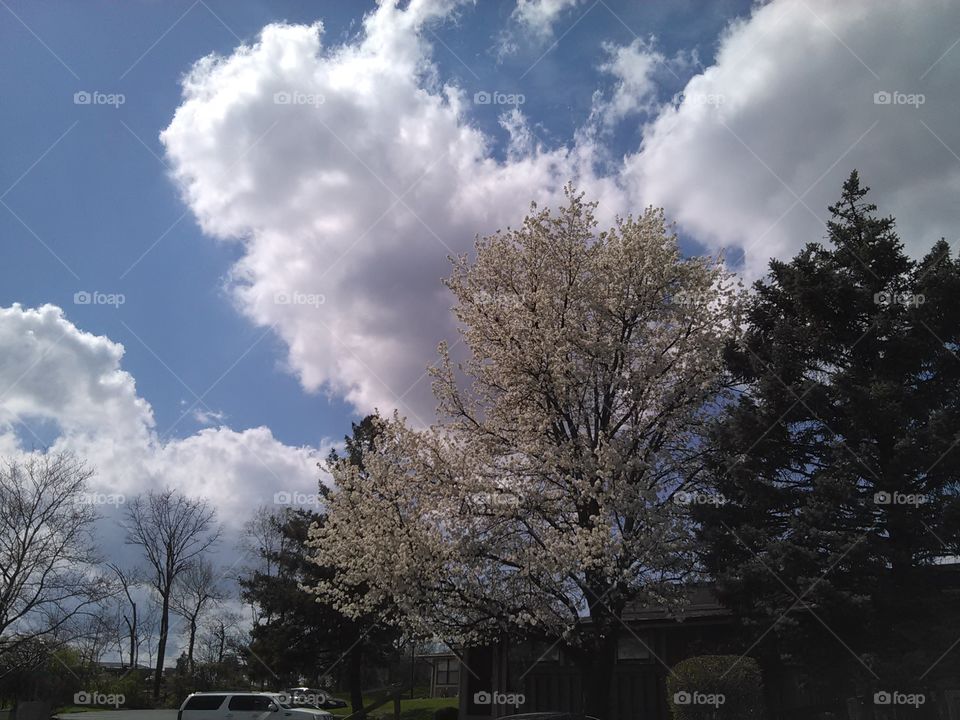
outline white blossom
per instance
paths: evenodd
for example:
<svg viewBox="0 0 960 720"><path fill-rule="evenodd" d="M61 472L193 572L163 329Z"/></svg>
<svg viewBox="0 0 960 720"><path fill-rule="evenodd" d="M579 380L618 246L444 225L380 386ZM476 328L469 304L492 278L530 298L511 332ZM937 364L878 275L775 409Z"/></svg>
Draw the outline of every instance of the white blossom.
<svg viewBox="0 0 960 720"><path fill-rule="evenodd" d="M365 454L363 472L345 463L331 469L338 487L330 495L327 523L312 532L318 562L338 567L339 577L312 590L350 615L391 607L390 619L422 633L459 641L478 641L508 630L574 639L566 630L580 617L600 611L617 618L628 600L670 602L677 597L677 583L691 572L690 524L683 507L671 501L671 493L697 483L699 430L721 393L721 352L739 326L741 290L717 258L683 257L661 211L652 208L597 235L592 205L568 187L568 204L556 214L533 207L522 226L478 240L475 258L457 257L447 284L457 301L455 311L470 358L458 365L444 344L433 376L440 420L430 431L414 431L398 416L382 419L377 451Z"/></svg>

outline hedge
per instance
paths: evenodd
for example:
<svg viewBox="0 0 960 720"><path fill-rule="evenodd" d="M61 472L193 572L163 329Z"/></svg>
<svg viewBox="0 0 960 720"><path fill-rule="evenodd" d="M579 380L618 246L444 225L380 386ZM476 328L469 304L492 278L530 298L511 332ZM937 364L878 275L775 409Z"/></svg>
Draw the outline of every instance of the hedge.
<svg viewBox="0 0 960 720"><path fill-rule="evenodd" d="M761 673L756 661L749 657L712 655L691 657L677 664L667 679L668 699L674 720L759 720L764 717Z"/></svg>

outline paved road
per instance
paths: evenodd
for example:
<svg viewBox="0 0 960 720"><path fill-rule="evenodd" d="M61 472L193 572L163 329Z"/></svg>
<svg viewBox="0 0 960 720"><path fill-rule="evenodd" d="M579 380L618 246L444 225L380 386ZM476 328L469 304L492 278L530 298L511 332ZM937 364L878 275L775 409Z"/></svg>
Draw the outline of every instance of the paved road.
<svg viewBox="0 0 960 720"><path fill-rule="evenodd" d="M53 716L62 720L176 720L177 710L162 709L164 710L120 710L101 712L63 713Z"/></svg>

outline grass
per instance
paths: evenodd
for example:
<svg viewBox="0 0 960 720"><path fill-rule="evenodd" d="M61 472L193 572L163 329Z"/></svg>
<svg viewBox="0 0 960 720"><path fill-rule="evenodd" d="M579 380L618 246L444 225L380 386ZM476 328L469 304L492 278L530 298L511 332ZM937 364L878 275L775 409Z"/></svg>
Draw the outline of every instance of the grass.
<svg viewBox="0 0 960 720"><path fill-rule="evenodd" d="M433 720L434 712L438 709L445 707L458 707L458 697L450 698L431 698L401 699L401 720ZM383 718L393 720L393 703L391 701L371 712L370 718ZM351 709L347 707L331 711L335 716L344 717L351 713ZM372 702L374 698L364 697L365 704Z"/></svg>
<svg viewBox="0 0 960 720"><path fill-rule="evenodd" d="M52 714L69 713L82 713L95 711L98 712L109 710L113 710L114 708L108 706L104 707L100 706L94 707L87 705L82 706L72 705L66 705L54 709Z"/></svg>

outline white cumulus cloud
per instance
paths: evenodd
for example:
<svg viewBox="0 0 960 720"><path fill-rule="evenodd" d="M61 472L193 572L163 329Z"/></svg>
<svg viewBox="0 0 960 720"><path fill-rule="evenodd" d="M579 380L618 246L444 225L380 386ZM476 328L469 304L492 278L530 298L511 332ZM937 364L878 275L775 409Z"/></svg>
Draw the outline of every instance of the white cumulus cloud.
<svg viewBox="0 0 960 720"><path fill-rule="evenodd" d="M15 305L0 309L0 345L6 348L0 362L0 449L6 457L47 447L73 451L95 471L90 490L96 494L128 497L152 489L175 488L190 496L207 498L229 529L237 530L259 504L271 504L276 492L316 493L320 472L316 466L326 449L287 446L275 438L266 426L237 431L225 427L204 429L188 438L159 438L149 402L138 396L134 378L121 367L124 347L108 338L84 332L68 320L61 309L51 304L32 309ZM121 507L102 508L117 519ZM107 537L117 538L118 529L107 530ZM52 443L47 435L53 427Z"/></svg>
<svg viewBox="0 0 960 720"><path fill-rule="evenodd" d="M421 18L386 2L364 20L364 36L354 44L324 46L322 26L267 25L255 45L239 47L230 57L211 56L197 63L184 83L184 100L161 137L184 196L208 234L243 243L246 253L232 273L234 295L242 311L258 324L274 327L289 349L288 363L307 389L331 388L362 409L398 407L417 421L428 422L433 408L425 370L438 341L453 335L449 298L440 281L449 274L448 255L468 251L476 234L520 222L531 201L554 201L570 177L604 202L609 215L623 208L622 196L614 181L593 175L594 148L586 138L569 148L546 150L533 144L522 117L515 113L503 120L513 139L511 157L503 163L493 159L490 139L470 124L468 100L459 88L439 82L420 28Z"/></svg>
<svg viewBox="0 0 960 720"><path fill-rule="evenodd" d="M733 258L745 257L748 276L762 274L770 256L788 257L804 243L825 237L826 206L836 200L843 178L856 166L883 213L896 215L903 240L914 253L921 253L942 235L955 234L960 218L960 126L954 121L960 110L960 47L956 47L960 5L946 0L894 0L885 3L776 0L757 7L749 18L732 24L721 40L714 65L689 80L678 106L668 106L645 130L641 151L629 157L626 175L647 201L660 205L690 233L713 248L734 247Z"/></svg>
<svg viewBox="0 0 960 720"><path fill-rule="evenodd" d="M554 205L568 179L599 201L605 223L616 213L637 212L647 204L662 205L683 231L711 251L725 248L750 278L762 273L770 256L788 257L806 242L823 239L827 205L836 199L843 178L857 166L884 212L896 214L907 246L916 254L956 226L960 180L960 47L953 47L960 6L945 0L892 0L888 3L772 0L731 23L718 42L714 64L695 73L682 53L667 61L651 42L636 41L621 47L598 44L597 65L613 83L595 97L593 111L566 145L540 146L525 114L515 109L500 118L509 138L503 154L473 122L468 93L441 78L425 23L439 21L459 3L383 3L365 18L360 36L346 43L325 44L322 25L268 25L254 43L198 61L184 80L182 102L161 137L183 196L207 234L243 246L243 256L232 269L230 287L239 309L256 324L274 328L287 347L287 364L308 391L324 389L343 396L361 410L398 408L417 422L430 422L433 404L424 372L438 341L456 336L441 279L449 273L446 255L470 251L474 236L519 223L531 200ZM572 2L521 3L518 7L538 27L548 27ZM606 145L611 125L631 123L639 130L637 144L618 159ZM676 99L661 91L657 74L667 68L690 78Z"/></svg>

